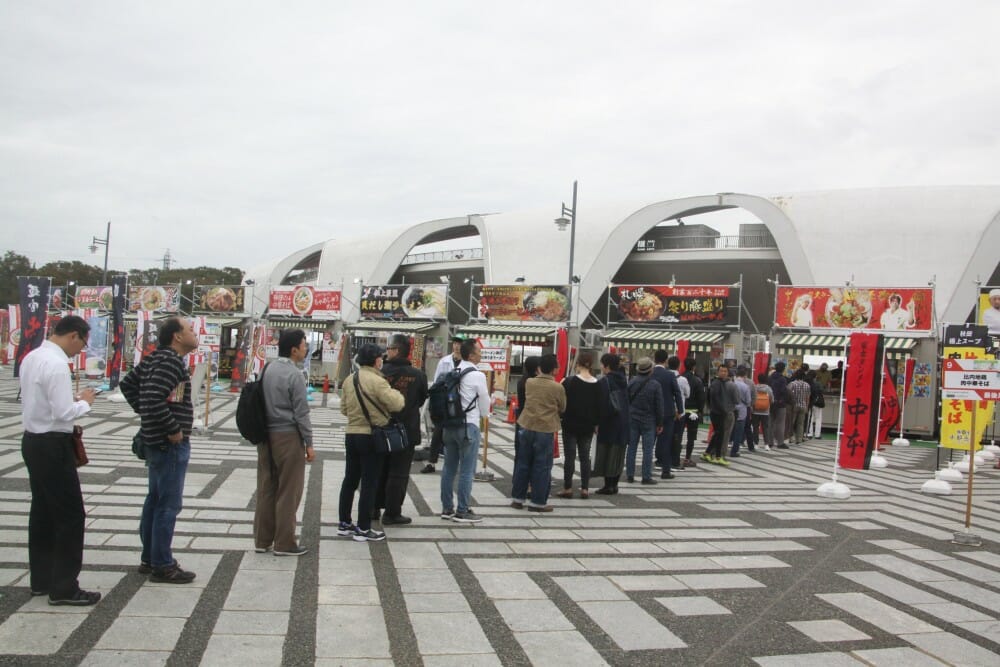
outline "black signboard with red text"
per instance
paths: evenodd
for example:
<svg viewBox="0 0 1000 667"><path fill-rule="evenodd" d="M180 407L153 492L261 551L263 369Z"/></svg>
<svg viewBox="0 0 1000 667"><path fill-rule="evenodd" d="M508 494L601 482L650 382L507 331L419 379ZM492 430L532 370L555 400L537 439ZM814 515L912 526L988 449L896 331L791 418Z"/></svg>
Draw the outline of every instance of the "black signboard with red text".
<svg viewBox="0 0 1000 667"><path fill-rule="evenodd" d="M618 321L675 324L710 324L727 325L728 302L731 290L730 286L709 286L687 285L680 286L660 285L612 285L609 291L610 302L617 311Z"/></svg>
<svg viewBox="0 0 1000 667"><path fill-rule="evenodd" d="M21 362L28 353L40 346L45 339L45 331L49 298L51 278L33 277L18 277L18 286L20 306L20 337L15 356L14 377L18 377Z"/></svg>

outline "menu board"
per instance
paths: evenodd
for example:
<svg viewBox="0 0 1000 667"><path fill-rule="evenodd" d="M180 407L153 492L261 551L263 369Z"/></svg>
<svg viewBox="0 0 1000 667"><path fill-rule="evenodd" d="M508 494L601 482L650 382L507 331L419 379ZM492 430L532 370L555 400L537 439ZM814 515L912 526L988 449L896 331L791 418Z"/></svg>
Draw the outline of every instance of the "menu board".
<svg viewBox="0 0 1000 667"><path fill-rule="evenodd" d="M930 332L933 326L933 288L925 288L812 287L780 286L777 291L775 327L803 328L868 329L899 331Z"/></svg>
<svg viewBox="0 0 1000 667"><path fill-rule="evenodd" d="M239 313L244 312L245 286L207 285L196 285L194 292L194 310L198 312L217 313Z"/></svg>
<svg viewBox="0 0 1000 667"><path fill-rule="evenodd" d="M179 284L173 285L152 286L130 285L128 291L128 311L133 312L145 311L175 313L179 311L181 293Z"/></svg>
<svg viewBox="0 0 1000 667"><path fill-rule="evenodd" d="M75 308L80 309L97 309L107 311L111 311L113 304L113 290L111 286L78 286L75 297Z"/></svg>
<svg viewBox="0 0 1000 667"><path fill-rule="evenodd" d="M519 285L480 285L479 300L479 317L493 320L512 321L528 321L565 322L569 320L571 311L570 286L561 285L531 286Z"/></svg>
<svg viewBox="0 0 1000 667"><path fill-rule="evenodd" d="M618 314L618 321L677 324L727 324L728 302L731 288L727 286L703 286L689 285L681 286L659 285L614 285L609 290L609 297Z"/></svg>
<svg viewBox="0 0 1000 667"><path fill-rule="evenodd" d="M341 290L323 290L310 286L300 285L298 286L284 286L272 288L269 295L269 315L309 317L322 320L335 320L341 317Z"/></svg>
<svg viewBox="0 0 1000 667"><path fill-rule="evenodd" d="M361 317L372 319L447 319L448 284L419 284L401 285L366 285L362 287L360 306Z"/></svg>

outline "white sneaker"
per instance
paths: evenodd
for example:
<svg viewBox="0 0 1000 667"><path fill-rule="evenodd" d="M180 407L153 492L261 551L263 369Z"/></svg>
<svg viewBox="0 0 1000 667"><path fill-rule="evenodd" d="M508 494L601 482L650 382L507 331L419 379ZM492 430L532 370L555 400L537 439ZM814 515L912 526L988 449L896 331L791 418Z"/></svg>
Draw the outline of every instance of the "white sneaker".
<svg viewBox="0 0 1000 667"><path fill-rule="evenodd" d="M771 451L771 447L767 445L765 445L762 451L769 452Z"/></svg>

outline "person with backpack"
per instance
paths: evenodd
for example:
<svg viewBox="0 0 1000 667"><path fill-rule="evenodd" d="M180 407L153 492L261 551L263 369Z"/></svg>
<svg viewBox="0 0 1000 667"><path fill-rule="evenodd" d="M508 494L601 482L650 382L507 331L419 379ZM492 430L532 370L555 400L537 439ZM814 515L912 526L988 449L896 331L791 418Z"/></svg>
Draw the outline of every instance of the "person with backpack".
<svg viewBox="0 0 1000 667"><path fill-rule="evenodd" d="M442 423L443 452L445 459L441 475L440 493L442 505L441 518L459 523L478 523L483 519L471 509L471 494L476 463L480 449L481 435L480 422L489 419L491 402L485 374L477 369L481 354L477 341L468 338L460 344L461 361L455 369L457 373L457 400L452 402L451 417L457 424L446 418ZM432 416L438 411L433 405Z"/></svg>
<svg viewBox="0 0 1000 667"><path fill-rule="evenodd" d="M266 367L261 379L267 429L266 441L257 445L257 492L254 519L255 552L266 553L272 549L275 556L301 556L309 551L296 542L296 516L304 488L305 464L315 459L306 383L299 367L307 357L308 345L305 332L300 329L287 329L280 332L277 359Z"/></svg>
<svg viewBox="0 0 1000 667"><path fill-rule="evenodd" d="M196 576L194 572L183 570L172 556L172 543L176 519L182 508L185 476L191 455L190 436L194 419L190 375L183 358L198 347L198 338L189 321L174 316L161 324L158 337L158 349L139 363L120 383L121 392L131 407L139 414L141 423L140 431L148 474L148 491L143 507L139 530L142 545L139 574L150 574L150 581L158 583L185 584L192 582Z"/></svg>
<svg viewBox="0 0 1000 667"><path fill-rule="evenodd" d="M342 386L341 412L346 416L348 421L345 431L346 466L339 498L339 521L337 534L360 542L385 540L385 533L371 528L372 513L377 482L382 456L376 452L372 431L372 426L387 426L392 414L403 409L405 400L402 394L391 387L381 372L383 360L381 348L373 344L365 344L359 349L355 359L359 369L346 378ZM355 493L360 485L357 524L351 518Z"/></svg>
<svg viewBox="0 0 1000 667"><path fill-rule="evenodd" d="M391 386L402 394L405 400L404 408L393 416L405 426L408 444L402 451L389 453L384 458L378 481L375 500L375 518L384 507L384 514L381 518L383 526L411 524L412 518L402 515L402 504L405 499L409 478L410 469L415 449L421 438L420 419L420 409L428 397L427 378L423 371L413 366L409 358L411 347L409 338L402 334L394 334L387 348L387 358L383 364L382 372Z"/></svg>
<svg viewBox="0 0 1000 667"><path fill-rule="evenodd" d="M438 362L432 382L436 383L444 376L458 367L462 360L460 349L465 339L459 336L455 336L451 339L452 347L451 353L442 357ZM427 457L427 463L421 468L420 473L427 474L436 472L436 465L443 447L442 430L439 425L435 425L432 431L432 435Z"/></svg>
<svg viewBox="0 0 1000 667"><path fill-rule="evenodd" d="M566 392L563 386L555 381L554 374L559 367L556 354L544 354L539 361L539 375L526 381L526 407L517 421L521 429L521 453L512 479L511 506L517 510L526 507L531 512L550 512L554 509L548 503L550 489L555 434L560 428L560 417L566 410ZM531 490L529 499L528 492L529 481Z"/></svg>
<svg viewBox="0 0 1000 667"><path fill-rule="evenodd" d="M767 452L771 451L770 443L772 435L770 429L770 413L773 400L773 392L769 384L766 373L760 373L757 378L757 383L754 389L754 398L751 417L752 423L751 436L755 445L759 445L762 435L764 443L763 451Z"/></svg>
<svg viewBox="0 0 1000 667"><path fill-rule="evenodd" d="M657 483L653 476L653 453L657 434L662 433L665 416L663 393L660 383L652 380L653 360L647 357L638 359L636 366L637 375L629 382L628 389L629 419L629 441L626 457L626 474L628 483L635 483L634 475L638 446L641 438L643 452L641 484L651 485Z"/></svg>
<svg viewBox="0 0 1000 667"><path fill-rule="evenodd" d="M629 413L627 393L627 381L618 355L607 353L601 356L602 375L598 382L598 386L601 391L600 414L596 437L596 448L592 475L604 477L604 486L594 492L601 495L613 495L618 493L618 486L624 465L629 436Z"/></svg>
<svg viewBox="0 0 1000 667"><path fill-rule="evenodd" d="M696 467L697 463L691 458L701 422L706 400L705 385L702 379L696 373L696 361L694 357L688 357L684 362L685 369L683 376L687 381L691 391L685 401L685 414L684 427L687 433L687 439L685 453L685 457L682 462L681 468Z"/></svg>

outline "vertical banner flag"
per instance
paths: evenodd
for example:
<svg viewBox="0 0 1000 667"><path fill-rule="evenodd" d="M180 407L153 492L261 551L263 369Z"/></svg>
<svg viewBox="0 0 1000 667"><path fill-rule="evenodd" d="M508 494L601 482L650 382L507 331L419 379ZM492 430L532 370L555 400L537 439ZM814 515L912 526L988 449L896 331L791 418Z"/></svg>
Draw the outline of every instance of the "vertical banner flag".
<svg viewBox="0 0 1000 667"><path fill-rule="evenodd" d="M124 342L124 316L127 305L127 276L119 275L112 278L110 287L112 291L112 335L111 360L108 366L108 382L110 390L116 388L119 382L123 363Z"/></svg>
<svg viewBox="0 0 1000 667"><path fill-rule="evenodd" d="M878 431L878 407L884 343L882 334L869 334L856 332L851 334L847 359L846 377L843 389L844 403L838 461L840 467L846 469L868 469Z"/></svg>
<svg viewBox="0 0 1000 667"><path fill-rule="evenodd" d="M556 349L556 353L559 366L555 378L557 382L561 382L568 374L572 373L573 369L567 368L569 361L569 353L568 334L566 328L561 327L557 330Z"/></svg>
<svg viewBox="0 0 1000 667"><path fill-rule="evenodd" d="M915 359L909 358L905 360L904 383L902 396L902 400L905 400L909 396L911 388L916 364Z"/></svg>
<svg viewBox="0 0 1000 667"><path fill-rule="evenodd" d="M251 342L253 338L253 323L247 319L240 328L238 336L236 355L233 360L231 370L231 380L230 391L235 392L239 392L243 387L246 381L246 375L248 370L251 351Z"/></svg>
<svg viewBox="0 0 1000 667"><path fill-rule="evenodd" d="M41 345L45 338L50 282L50 278L32 277L18 277L18 287L20 299L20 335L15 358L14 377L18 377L20 365L26 355L33 350Z"/></svg>
<svg viewBox="0 0 1000 667"><path fill-rule="evenodd" d="M255 327L253 338L252 361L251 373L258 379L266 361L266 348L268 328L262 324Z"/></svg>
<svg viewBox="0 0 1000 667"><path fill-rule="evenodd" d="M770 366L771 355L766 352L755 352L753 362L753 374L752 381L756 385L758 376L762 374L767 374Z"/></svg>
<svg viewBox="0 0 1000 667"><path fill-rule="evenodd" d="M688 356L690 352L690 340L686 339L676 341L675 355L683 362Z"/></svg>
<svg viewBox="0 0 1000 667"><path fill-rule="evenodd" d="M20 338L20 310L19 306L11 304L7 308L9 324L9 333L6 348L6 359L4 363L7 364L16 357L16 351Z"/></svg>
<svg viewBox="0 0 1000 667"><path fill-rule="evenodd" d="M8 365L8 347L10 336L10 329L9 312L6 308L0 311L0 362L4 365Z"/></svg>
<svg viewBox="0 0 1000 667"><path fill-rule="evenodd" d="M895 383L889 373L887 367L883 366L881 391L878 436L878 444L884 444L889 442L889 430L897 427L901 412Z"/></svg>

